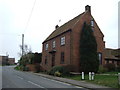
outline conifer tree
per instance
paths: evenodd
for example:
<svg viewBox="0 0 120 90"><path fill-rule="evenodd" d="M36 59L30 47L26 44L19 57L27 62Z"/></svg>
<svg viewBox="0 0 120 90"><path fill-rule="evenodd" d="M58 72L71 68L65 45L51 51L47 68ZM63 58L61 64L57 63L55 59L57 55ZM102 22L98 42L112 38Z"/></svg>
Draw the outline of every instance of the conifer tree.
<svg viewBox="0 0 120 90"><path fill-rule="evenodd" d="M86 21L83 25L83 26L80 37L80 71L82 71L86 73L91 72L97 72L99 67L99 62L97 54L97 44L96 39L93 33L93 29L92 31L91 26L86 24Z"/></svg>

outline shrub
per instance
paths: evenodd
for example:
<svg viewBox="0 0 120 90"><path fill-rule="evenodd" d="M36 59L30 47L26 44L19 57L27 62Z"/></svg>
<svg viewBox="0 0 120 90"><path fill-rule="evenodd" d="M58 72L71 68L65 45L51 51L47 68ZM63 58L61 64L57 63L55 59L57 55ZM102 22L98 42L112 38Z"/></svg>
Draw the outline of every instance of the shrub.
<svg viewBox="0 0 120 90"><path fill-rule="evenodd" d="M20 70L20 66L17 66L13 69Z"/></svg>
<svg viewBox="0 0 120 90"><path fill-rule="evenodd" d="M111 63L108 63L107 65L106 63L104 67L107 68L108 71L115 71L115 65Z"/></svg>
<svg viewBox="0 0 120 90"><path fill-rule="evenodd" d="M115 71L120 72L120 65L116 67Z"/></svg>
<svg viewBox="0 0 120 90"><path fill-rule="evenodd" d="M96 39L94 35L93 31L90 25L88 25L85 21L81 30L80 40L79 45L80 43L80 50L79 48L80 52L80 71L82 71L86 73L91 72L89 71L96 72L97 72L99 68L99 63L97 49L97 44Z"/></svg>
<svg viewBox="0 0 120 90"><path fill-rule="evenodd" d="M24 70L24 67L26 67L22 65L18 66L20 67L20 70Z"/></svg>
<svg viewBox="0 0 120 90"><path fill-rule="evenodd" d="M69 70L66 70L68 69L63 66L55 66L50 70L49 74L51 75L55 75L55 72L60 72L62 76L63 75L68 75L69 74Z"/></svg>
<svg viewBox="0 0 120 90"><path fill-rule="evenodd" d="M106 68L101 65L99 67L98 73L103 73L107 72L107 68Z"/></svg>
<svg viewBox="0 0 120 90"><path fill-rule="evenodd" d="M56 76L60 77L62 74L58 71L57 70L54 74L54 76Z"/></svg>

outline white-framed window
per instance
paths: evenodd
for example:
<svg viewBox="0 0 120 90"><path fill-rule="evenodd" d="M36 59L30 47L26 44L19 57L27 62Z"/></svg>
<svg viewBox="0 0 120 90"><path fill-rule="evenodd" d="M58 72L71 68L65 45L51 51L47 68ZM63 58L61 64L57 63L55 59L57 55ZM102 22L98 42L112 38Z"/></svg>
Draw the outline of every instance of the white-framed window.
<svg viewBox="0 0 120 90"><path fill-rule="evenodd" d="M94 24L94 21L92 19L91 21L91 25L93 28Z"/></svg>
<svg viewBox="0 0 120 90"><path fill-rule="evenodd" d="M102 63L102 53L98 52L98 57L100 66Z"/></svg>
<svg viewBox="0 0 120 90"><path fill-rule="evenodd" d="M45 45L45 50L48 50L48 44Z"/></svg>
<svg viewBox="0 0 120 90"><path fill-rule="evenodd" d="M56 44L55 40L54 42L53 40L52 47L55 48Z"/></svg>
<svg viewBox="0 0 120 90"><path fill-rule="evenodd" d="M63 37L61 37L61 45L65 45L65 36Z"/></svg>

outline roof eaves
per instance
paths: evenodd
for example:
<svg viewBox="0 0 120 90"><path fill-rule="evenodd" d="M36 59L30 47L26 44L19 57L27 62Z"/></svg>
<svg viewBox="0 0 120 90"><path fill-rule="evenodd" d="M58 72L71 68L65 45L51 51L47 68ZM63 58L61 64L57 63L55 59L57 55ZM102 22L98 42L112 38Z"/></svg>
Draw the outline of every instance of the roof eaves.
<svg viewBox="0 0 120 90"><path fill-rule="evenodd" d="M83 12L83 13L68 21L69 21L62 25L63 25L56 29L56 30L53 31L47 38L47 39L43 42L44 43L45 41L48 41L48 40L57 36L60 34L66 32L68 30L72 28L77 24L78 21L79 21L81 16L83 15L85 12ZM56 35L55 35L55 32L57 32L58 31L58 33L56 33ZM71 26L71 22L73 25ZM76 19L78 19L77 22ZM61 30L61 31L58 31L58 30ZM63 28L64 30L62 30ZM65 29L67 29L65 30ZM53 35L53 36L52 35Z"/></svg>
<svg viewBox="0 0 120 90"><path fill-rule="evenodd" d="M52 38L44 41L42 44L46 42L55 38L67 32L72 31L70 28L69 30L65 30L67 31L60 33L62 34L59 34Z"/></svg>

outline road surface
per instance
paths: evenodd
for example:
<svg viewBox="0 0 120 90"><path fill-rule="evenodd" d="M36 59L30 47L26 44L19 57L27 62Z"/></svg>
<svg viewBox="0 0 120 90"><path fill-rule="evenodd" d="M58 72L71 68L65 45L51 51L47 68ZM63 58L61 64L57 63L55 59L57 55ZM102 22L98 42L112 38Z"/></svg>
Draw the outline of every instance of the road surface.
<svg viewBox="0 0 120 90"><path fill-rule="evenodd" d="M67 88L65 89L70 88L68 89L73 88L75 88L71 90L74 90L76 88L80 88L76 90L85 90L85 89L81 87L75 86L62 82L50 79L35 75L35 74L29 72L25 72L14 70L14 67L12 66L3 66L2 69L2 88L42 88L46 90L48 90L48 88Z"/></svg>

